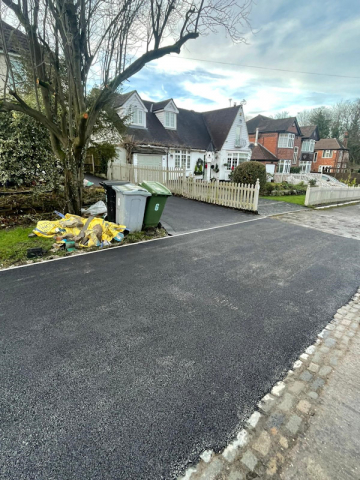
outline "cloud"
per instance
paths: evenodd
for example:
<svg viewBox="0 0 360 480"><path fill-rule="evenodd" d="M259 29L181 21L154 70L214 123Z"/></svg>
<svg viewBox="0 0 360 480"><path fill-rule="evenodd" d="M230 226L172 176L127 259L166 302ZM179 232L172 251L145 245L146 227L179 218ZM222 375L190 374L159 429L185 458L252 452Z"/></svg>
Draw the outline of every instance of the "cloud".
<svg viewBox="0 0 360 480"><path fill-rule="evenodd" d="M358 48L360 41L360 2L356 0L346 0L342 2L311 0L304 2L294 2L286 0L258 0L253 9L251 22L254 33L246 32L247 44L234 45L223 35L210 35L188 43L179 56L166 57L153 63L133 77L127 89L137 89L145 98L157 100L172 97L178 106L201 111L211 108L222 108L228 106L230 97L235 101L248 100L245 109L247 115L254 115L258 113L269 114L284 110L294 114L301 110L322 105L332 105L343 99L355 99L359 94L359 79L329 77L329 74L353 76L360 76L360 59ZM219 64L210 61L310 72L326 73L322 76ZM211 62L193 61L185 58L196 58Z"/></svg>

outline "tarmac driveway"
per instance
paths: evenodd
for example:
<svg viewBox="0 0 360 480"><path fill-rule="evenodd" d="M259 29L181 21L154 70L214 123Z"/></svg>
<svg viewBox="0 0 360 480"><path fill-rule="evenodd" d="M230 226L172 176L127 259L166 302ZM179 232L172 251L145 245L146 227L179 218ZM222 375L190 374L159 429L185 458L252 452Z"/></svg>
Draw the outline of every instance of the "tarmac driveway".
<svg viewBox="0 0 360 480"><path fill-rule="evenodd" d="M207 448L221 449L241 426L258 401L292 364L301 352L309 345L338 308L347 302L360 283L360 242L269 219L263 219L221 229L168 238L87 255L0 272L1 371L0 394L1 435L0 477L9 480L38 479L55 480L172 480Z"/></svg>
<svg viewBox="0 0 360 480"><path fill-rule="evenodd" d="M309 209L303 206L287 202L272 200L271 199L259 198L258 209L260 215L265 216L269 216L291 212L298 211L308 211Z"/></svg>
<svg viewBox="0 0 360 480"><path fill-rule="evenodd" d="M180 197L173 196L168 198L161 219L162 224L170 235L174 235L215 227L246 221L256 218L256 214L250 212L246 212L234 209L188 199Z"/></svg>
<svg viewBox="0 0 360 480"><path fill-rule="evenodd" d="M238 210L232 208L220 206L174 196L168 198L163 214L161 218L161 222L170 235L175 235L237 223L247 222L250 220L260 219L255 213ZM307 211L307 208L295 204L259 198L259 214L262 216L269 216L301 210Z"/></svg>

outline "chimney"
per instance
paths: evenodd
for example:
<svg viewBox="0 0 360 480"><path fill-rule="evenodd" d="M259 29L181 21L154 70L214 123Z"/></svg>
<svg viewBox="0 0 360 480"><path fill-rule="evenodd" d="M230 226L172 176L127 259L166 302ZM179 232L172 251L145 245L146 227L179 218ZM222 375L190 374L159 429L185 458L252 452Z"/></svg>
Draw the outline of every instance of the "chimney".
<svg viewBox="0 0 360 480"><path fill-rule="evenodd" d="M229 100L229 105L231 108L232 99L231 97Z"/></svg>
<svg viewBox="0 0 360 480"><path fill-rule="evenodd" d="M254 145L257 146L258 144L259 128L256 128L256 133Z"/></svg>
<svg viewBox="0 0 360 480"><path fill-rule="evenodd" d="M342 142L345 148L347 148L348 144L348 132L345 132L344 134L344 138L343 142Z"/></svg>

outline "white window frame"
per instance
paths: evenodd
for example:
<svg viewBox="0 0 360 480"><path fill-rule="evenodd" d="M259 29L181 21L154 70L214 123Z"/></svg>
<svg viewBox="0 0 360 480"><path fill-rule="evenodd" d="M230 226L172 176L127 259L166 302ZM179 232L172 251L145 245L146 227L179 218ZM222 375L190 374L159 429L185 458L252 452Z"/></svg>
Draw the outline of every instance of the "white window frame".
<svg viewBox="0 0 360 480"><path fill-rule="evenodd" d="M187 170L191 170L191 151L189 150L175 150L174 159L175 157L175 168L184 168L185 165Z"/></svg>
<svg viewBox="0 0 360 480"><path fill-rule="evenodd" d="M295 134L287 133L289 134L279 134L278 143L278 148L294 148Z"/></svg>
<svg viewBox="0 0 360 480"><path fill-rule="evenodd" d="M291 160L279 160L278 164L278 168L277 173L281 173L286 174L290 173L291 164Z"/></svg>
<svg viewBox="0 0 360 480"><path fill-rule="evenodd" d="M330 165L320 165L318 169L318 172L322 173L324 169L328 169L327 168L331 169L334 168Z"/></svg>
<svg viewBox="0 0 360 480"><path fill-rule="evenodd" d="M333 156L333 150L323 150L323 153L322 158L332 158Z"/></svg>
<svg viewBox="0 0 360 480"><path fill-rule="evenodd" d="M317 162L318 152L314 152L313 161L313 163L316 163Z"/></svg>
<svg viewBox="0 0 360 480"><path fill-rule="evenodd" d="M293 165L296 165L297 161L298 154L299 150L299 148L300 147L296 146L295 145L294 150L292 162Z"/></svg>
<svg viewBox="0 0 360 480"><path fill-rule="evenodd" d="M177 115L173 112L165 111L165 127L175 129L176 127L176 120L175 115Z"/></svg>
<svg viewBox="0 0 360 480"><path fill-rule="evenodd" d="M304 152L313 153L314 151L315 144L315 140L311 139L307 139L302 142L302 147L301 151Z"/></svg>
<svg viewBox="0 0 360 480"><path fill-rule="evenodd" d="M240 164L245 162L248 161L248 154L243 152L228 152L227 154L227 158L226 171L230 171L234 169Z"/></svg>
<svg viewBox="0 0 360 480"><path fill-rule="evenodd" d="M129 124L132 125L140 126L144 126L144 120L143 111L137 107L133 105L129 105L127 108L127 114L129 117Z"/></svg>
<svg viewBox="0 0 360 480"><path fill-rule="evenodd" d="M239 125L240 126L236 126L235 135L235 145L236 147L240 147L241 143L241 126Z"/></svg>
<svg viewBox="0 0 360 480"><path fill-rule="evenodd" d="M299 163L300 169L301 167L300 173L310 173L311 169L311 166L312 162L310 161L303 161Z"/></svg>

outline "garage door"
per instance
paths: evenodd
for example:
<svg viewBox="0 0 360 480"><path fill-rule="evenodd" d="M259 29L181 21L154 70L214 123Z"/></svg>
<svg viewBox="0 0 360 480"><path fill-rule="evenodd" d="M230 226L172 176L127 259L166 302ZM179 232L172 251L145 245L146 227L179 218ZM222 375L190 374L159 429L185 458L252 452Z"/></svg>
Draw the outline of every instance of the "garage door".
<svg viewBox="0 0 360 480"><path fill-rule="evenodd" d="M143 167L162 167L162 156L160 155L152 155L138 154L137 157L137 162L138 166Z"/></svg>

